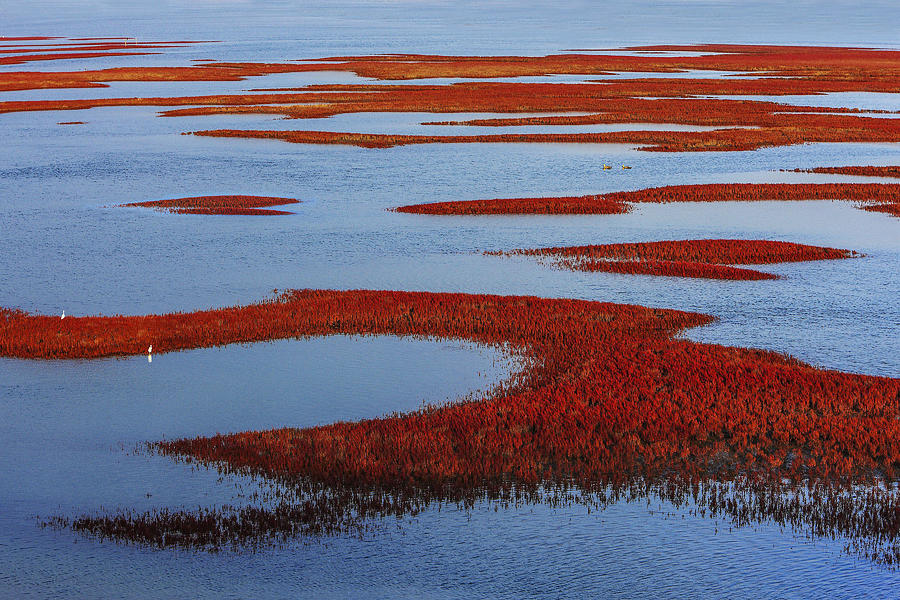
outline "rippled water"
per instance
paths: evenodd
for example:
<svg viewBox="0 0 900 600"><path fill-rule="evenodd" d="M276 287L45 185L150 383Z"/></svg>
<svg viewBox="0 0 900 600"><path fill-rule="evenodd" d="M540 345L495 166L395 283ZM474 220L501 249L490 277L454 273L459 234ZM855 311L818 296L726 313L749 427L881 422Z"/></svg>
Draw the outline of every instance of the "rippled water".
<svg viewBox="0 0 900 600"><path fill-rule="evenodd" d="M0 115L0 306L67 314L139 314L259 301L276 288L372 288L564 296L702 311L719 317L716 324L686 333L691 339L780 350L828 368L900 376L900 221L838 202L644 205L623 216L430 217L386 212L389 207L416 202L537 195L582 194L669 184L727 181L849 181L841 177L779 172L783 169L850 164L900 164L897 144L816 144L739 153L647 153L616 145L429 145L378 150L180 136L183 131L224 127L284 127L403 132L482 133L482 129L421 127L420 121L472 118L468 115L349 115L312 122L249 116L158 118L155 106ZM444 508L395 523L364 539L337 538L245 553L172 552L104 543L38 527L36 517L129 507L206 506L239 500L253 484L132 451L142 440L365 418L457 398L501 381L518 365L499 349L430 340L337 337L258 344L118 360L57 362L0 359L0 597L709 597L893 597L900 575L843 553L841 540L809 540L767 524L740 530L671 507L622 502L597 514L582 507ZM125 35L148 38L221 39L223 43L169 51L159 56L51 62L2 69L72 69L141 64L180 64L195 58L278 60L379 52L537 54L575 47L597 48L645 43L715 41L895 45L898 11L894 3L830 3L827 12L818 3L644 2L602 7L575 3L550 10L509 3L478 4L345 2L297 7L290 3L52 3L3 5L3 35ZM483 250L700 237L765 238L847 248L866 253L860 259L762 267L787 277L777 281L726 282L556 271L529 259L483 256ZM124 202L229 192L297 197L296 214L277 218L204 217L111 207ZM357 81L351 74L324 73L265 77L242 83L115 83L110 89L11 92L0 100L184 94ZM896 97L881 93L777 99L797 104L897 110ZM601 169L603 163L632 165L631 171Z"/></svg>

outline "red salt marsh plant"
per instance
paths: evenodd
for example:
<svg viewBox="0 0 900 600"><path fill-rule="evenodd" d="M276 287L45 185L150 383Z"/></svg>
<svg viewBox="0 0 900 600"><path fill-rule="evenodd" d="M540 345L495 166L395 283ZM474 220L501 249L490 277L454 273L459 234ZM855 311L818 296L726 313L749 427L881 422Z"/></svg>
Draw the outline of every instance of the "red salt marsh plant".
<svg viewBox="0 0 900 600"><path fill-rule="evenodd" d="M120 205L126 207L147 207L167 212L183 214L227 215L280 215L295 214L288 211L267 209L263 207L300 203L297 199L274 197L235 195L226 195L222 196L204 196L132 203Z"/></svg>
<svg viewBox="0 0 900 600"><path fill-rule="evenodd" d="M819 167L811 169L796 169L795 172L808 172L812 173L880 177L900 178L900 166L846 166L842 167ZM868 211L881 212L895 216L900 218L900 194L894 194L890 197L861 205L861 208Z"/></svg>
<svg viewBox="0 0 900 600"><path fill-rule="evenodd" d="M229 81L277 73L329 70L350 71L363 76L387 79L413 79L425 77L501 77L558 73L605 74L609 72L648 71L675 73L688 69L735 70L754 74L752 78L659 78L605 79L590 83L571 84L475 82L420 86L339 85L262 91L270 93L194 97L24 101L0 102L0 112L85 109L90 107L143 105L191 107L165 111L164 116L219 114L281 114L288 118L321 118L337 114L368 112L545 112L578 111L590 114L437 122L486 126L634 123L636 130L600 133L461 135L391 135L356 132L290 131L221 129L192 132L204 136L268 138L297 143L354 145L369 148L428 143L622 143L650 151L737 151L810 142L895 142L900 140L900 120L857 115L859 111L839 108L805 107L717 98L707 96L816 94L851 91L900 92L900 52L855 49L731 46L715 57L633 57L576 54L542 57L459 57L408 55L338 58L286 64L209 62L188 67L141 67L54 73L20 72L0 73L0 90L105 86L108 81ZM640 130L640 122L720 127L710 131L676 131Z"/></svg>
<svg viewBox="0 0 900 600"><path fill-rule="evenodd" d="M164 546L245 543L282 536L339 532L381 516L411 514L433 503L543 499L565 503L582 493L596 499L655 496L696 502L703 510L729 516L737 523L761 520L786 523L817 535L847 536L855 549L885 563L900 558L898 492L892 487L900 462L900 380L821 370L776 353L696 343L674 336L681 330L710 323L712 317L676 311L575 300L409 292L307 290L286 292L266 303L191 313L135 317L45 317L7 310L0 313L0 355L36 358L80 358L142 353L150 343L163 351L308 335L355 334L434 336L502 346L525 357L528 368L483 398L353 423L345 422L304 429L287 428L166 441L151 445L158 452L230 471L252 474L280 483L284 500L257 512L184 510L85 517L66 523L84 532Z"/></svg>
<svg viewBox="0 0 900 600"><path fill-rule="evenodd" d="M815 142L900 142L900 124L887 119L881 120L870 119L871 123L861 121L844 128L825 127L741 128L725 128L708 131L682 131L640 130L639 124L634 131L595 133L531 133L464 135L404 135L349 132L222 129L189 132L190 134L209 137L268 139L307 144L349 145L367 148L388 148L407 145L442 143L564 143L621 144L635 146L637 150L663 152L726 151L747 151L761 148Z"/></svg>
<svg viewBox="0 0 900 600"><path fill-rule="evenodd" d="M808 169L795 169L794 172L799 172L825 174L834 174L860 176L900 178L900 166L840 166L838 167L819 167Z"/></svg>
<svg viewBox="0 0 900 600"><path fill-rule="evenodd" d="M560 268L593 272L599 271L634 274L740 280L778 279L776 274L727 266L737 264L763 264L847 258L858 255L854 251L804 245L781 241L708 239L626 243L546 248L505 252L486 252L486 254L535 256L550 259L554 265Z"/></svg>
<svg viewBox="0 0 900 600"><path fill-rule="evenodd" d="M896 92L900 86L897 70L898 51L848 48L733 45L679 46L684 51L718 53L702 56L632 56L574 53L539 56L479 56L391 55L332 57L296 63L240 63L216 62L196 66L190 80L226 80L276 72L342 71L355 73L363 77L388 80L434 78L492 78L560 74L607 75L613 72L646 72L679 73L688 70L730 71L751 73L754 77L749 84L772 94L809 93L809 83L828 86L824 91L863 91ZM109 69L85 72L77 78L65 78L72 73L34 73L29 81L21 84L37 87L79 87L99 85L103 82L127 80L158 80L167 67L147 67L144 71ZM20 73L7 73L0 77L0 90L8 80L16 78Z"/></svg>
<svg viewBox="0 0 900 600"><path fill-rule="evenodd" d="M408 205L395 208L395 212L441 215L508 214L608 214L616 212L626 212L631 204L642 203L753 201L852 200L867 210L883 210L895 204L900 196L900 184L838 183L780 183L764 184L732 183L728 184L704 184L676 185L576 197L523 198L486 200L454 201Z"/></svg>
<svg viewBox="0 0 900 600"><path fill-rule="evenodd" d="M155 52L138 51L148 49L159 50L180 47L201 42L182 41L162 42L142 42L126 38L105 38L89 39L85 38L68 41L42 44L0 44L0 65L13 65L39 61L93 58L115 56L137 56L155 54ZM0 42L5 41L24 41L57 40L63 38L0 38Z"/></svg>

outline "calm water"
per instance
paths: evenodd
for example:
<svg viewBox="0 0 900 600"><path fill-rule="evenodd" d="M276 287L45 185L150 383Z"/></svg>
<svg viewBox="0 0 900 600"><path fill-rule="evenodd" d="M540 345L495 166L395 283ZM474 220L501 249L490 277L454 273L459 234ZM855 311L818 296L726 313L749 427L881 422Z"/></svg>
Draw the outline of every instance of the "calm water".
<svg viewBox="0 0 900 600"><path fill-rule="evenodd" d="M613 145L431 145L378 150L180 136L181 131L225 127L472 133L479 130L421 126L421 121L469 118L473 115L349 115L311 122L244 116L160 119L154 106L0 115L0 303L37 312L74 314L167 312L256 301L277 288L372 288L565 296L707 312L720 318L716 324L686 333L691 339L780 350L828 368L900 377L900 221L837 202L647 205L623 216L435 218L391 213L385 208L416 202L530 195L581 194L668 184L726 181L848 181L777 169L849 164L900 164L899 145L816 144L743 153L653 154ZM768 525L739 530L668 507L623 503L596 514L580 507L531 506L497 511L485 503L468 512L446 508L394 523L366 539L337 538L246 554L161 551L99 542L37 527L35 516L70 515L106 509L219 505L240 500L254 485L131 451L142 440L365 418L487 390L519 367L504 351L442 340L340 337L247 345L120 360L53 362L0 359L0 597L678 597L739 598L895 597L900 575L841 553L841 541L807 539ZM895 46L900 11L894 3L818 3L646 1L605 6L577 3L545 10L520 3L352 2L311 4L238 2L152 3L17 3L0 0L0 35L120 35L156 39L223 39L223 43L170 50L163 56L71 61L1 68L46 70L185 63L192 59L277 60L382 52L540 54L568 48L715 41ZM787 277L779 281L724 282L555 271L528 259L482 256L483 250L700 237L765 238L855 249L865 258L765 267ZM138 200L233 193L298 197L295 215L276 218L199 217L109 207ZM359 80L351 74L278 75L248 82L114 85L109 89L10 92L0 100L184 94ZM898 110L897 97L881 93L785 98L792 104ZM631 171L600 169L603 162L632 165Z"/></svg>

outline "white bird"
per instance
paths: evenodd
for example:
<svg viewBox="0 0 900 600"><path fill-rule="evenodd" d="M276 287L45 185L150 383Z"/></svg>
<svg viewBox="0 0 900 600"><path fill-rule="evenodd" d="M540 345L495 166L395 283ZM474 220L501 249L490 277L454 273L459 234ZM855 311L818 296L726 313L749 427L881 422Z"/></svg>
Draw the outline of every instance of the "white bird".
<svg viewBox="0 0 900 600"><path fill-rule="evenodd" d="M148 347L147 353L148 351L148 354L151 354L152 352L153 347L152 344Z"/></svg>
<svg viewBox="0 0 900 600"><path fill-rule="evenodd" d="M61 320L65 318L66 314L65 316L65 311L63 310L60 319L61 317Z"/></svg>

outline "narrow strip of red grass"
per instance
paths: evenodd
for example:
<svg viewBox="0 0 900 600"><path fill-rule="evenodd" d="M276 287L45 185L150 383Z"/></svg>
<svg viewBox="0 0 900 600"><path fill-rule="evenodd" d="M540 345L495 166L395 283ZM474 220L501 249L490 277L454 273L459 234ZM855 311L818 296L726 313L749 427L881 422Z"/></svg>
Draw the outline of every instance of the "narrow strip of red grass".
<svg viewBox="0 0 900 600"><path fill-rule="evenodd" d="M120 205L126 207L147 207L167 212L184 214L227 215L282 215L295 214L288 211L266 209L262 207L275 206L300 203L299 200L290 198L236 195L224 195L222 196L206 196L139 202Z"/></svg>
<svg viewBox="0 0 900 600"><path fill-rule="evenodd" d="M535 256L549 258L559 268L592 272L599 271L632 274L739 280L778 279L776 274L727 266L737 264L763 264L849 258L857 255L854 251L805 245L782 241L713 239L709 240L684 240L559 247L487 253L486 254Z"/></svg>
<svg viewBox="0 0 900 600"><path fill-rule="evenodd" d="M452 201L404 206L392 209L396 212L423 214L458 215L538 214L616 214L628 212L628 206L622 202L599 195L591 195L582 197L520 198L462 201Z"/></svg>
<svg viewBox="0 0 900 600"><path fill-rule="evenodd" d="M762 148L813 142L893 142L900 139L900 123L874 124L859 123L856 128L805 127L761 128L753 129L726 128L709 131L677 131L641 130L595 133L558 133L459 135L407 135L320 131L247 130L227 129L194 131L189 134L212 137L271 139L293 143L350 145L367 148L387 148L406 145L444 143L566 143L621 144L635 146L637 150L662 152L733 151L747 151Z"/></svg>
<svg viewBox="0 0 900 600"><path fill-rule="evenodd" d="M840 166L838 167L818 167L810 169L795 169L794 172L799 172L825 174L835 174L860 176L900 178L900 166Z"/></svg>
<svg viewBox="0 0 900 600"><path fill-rule="evenodd" d="M860 203L860 207L869 210L889 211L889 205L895 204L900 196L900 184L854 183L788 183L756 184L739 183L735 184L708 184L676 185L571 198L532 198L460 201L408 205L395 208L397 212L440 215L477 214L610 214L609 207L619 205L626 207L633 203L647 202L653 203L688 202L841 200L848 200Z"/></svg>

